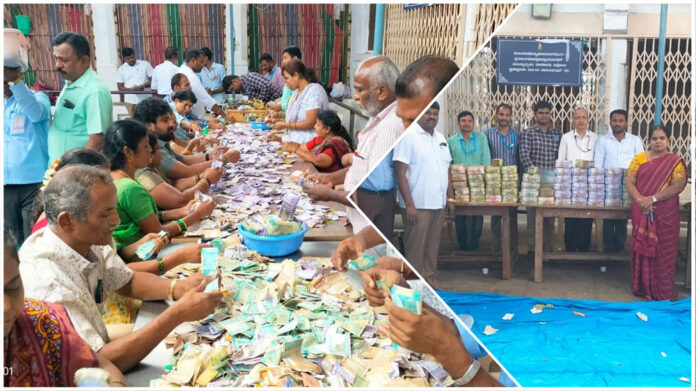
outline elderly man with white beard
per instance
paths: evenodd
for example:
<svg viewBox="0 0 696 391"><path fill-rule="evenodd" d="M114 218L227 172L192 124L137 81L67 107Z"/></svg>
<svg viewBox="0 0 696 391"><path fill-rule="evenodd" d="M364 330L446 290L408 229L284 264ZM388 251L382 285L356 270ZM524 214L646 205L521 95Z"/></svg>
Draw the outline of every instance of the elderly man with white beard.
<svg viewBox="0 0 696 391"><path fill-rule="evenodd" d="M369 226L369 222L360 215L359 211L352 207L345 196L353 191L353 199L363 212L385 236L390 236L394 227L395 185L390 149L404 131L402 120L396 115L396 102L395 85L400 73L396 66L387 56L377 56L363 61L358 67L354 76L354 99L359 102L364 111L370 118L365 128L359 133L357 147L354 155L345 155L352 158L352 164L346 169L330 174L321 174L316 176L320 184L304 189L314 200L327 200L339 202L348 206L347 213L355 234ZM344 191L333 190L332 186L340 183L344 184ZM375 170L365 182L359 183L374 167Z"/></svg>

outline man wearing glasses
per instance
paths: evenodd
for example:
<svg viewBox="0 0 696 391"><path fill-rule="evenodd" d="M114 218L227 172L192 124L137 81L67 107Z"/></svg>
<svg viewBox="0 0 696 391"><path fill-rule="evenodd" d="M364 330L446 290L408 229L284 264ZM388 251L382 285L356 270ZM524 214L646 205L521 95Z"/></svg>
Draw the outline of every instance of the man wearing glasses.
<svg viewBox="0 0 696 391"><path fill-rule="evenodd" d="M574 161L578 159L587 160L594 160L594 151L598 138L597 134L588 130L589 118L589 114L587 110L583 108L579 108L574 111L572 122L574 129L566 133L562 136L558 153L558 160L569 160ZM592 219L586 218L566 218L564 235L566 251L579 252L588 252L591 239Z"/></svg>

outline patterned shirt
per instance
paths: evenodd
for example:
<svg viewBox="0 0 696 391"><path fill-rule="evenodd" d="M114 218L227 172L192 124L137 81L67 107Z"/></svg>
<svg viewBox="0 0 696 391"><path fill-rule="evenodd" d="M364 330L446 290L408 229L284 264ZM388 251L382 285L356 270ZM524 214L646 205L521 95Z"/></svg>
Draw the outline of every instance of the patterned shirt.
<svg viewBox="0 0 696 391"><path fill-rule="evenodd" d="M132 279L133 271L129 269L111 246L92 246L87 258L82 256L69 246L52 231L49 226L36 232L26 239L19 252L21 274L26 296L63 305L67 310L75 328L83 339L96 351L110 340L102 317L103 309L103 302L97 303L97 286L101 280L103 292L119 290Z"/></svg>
<svg viewBox="0 0 696 391"><path fill-rule="evenodd" d="M489 145L491 157L493 159L503 159L503 166L517 165L518 161L520 139L521 139L520 130L510 127L506 136L504 136L499 130L497 126L494 126L485 130Z"/></svg>
<svg viewBox="0 0 696 391"><path fill-rule="evenodd" d="M542 169L554 169L557 157L562 133L559 131L550 127L548 131L544 133L540 129L538 125L535 125L521 133L520 147L519 150L520 160L525 173L530 166L535 166Z"/></svg>
<svg viewBox="0 0 696 391"><path fill-rule="evenodd" d="M356 151L362 158L354 156L352 164L348 170L344 182L344 189L350 192L360 186L363 179L370 171L377 172L376 168L384 158L389 160L385 163L391 170L391 183L386 187L394 188L393 163L391 158L390 149L404 132L403 122L396 114L396 101L395 101L369 120L366 126L358 135L357 147ZM349 207L346 211L353 228L353 232L357 233L370 223L354 208ZM368 190L378 190L373 187Z"/></svg>
<svg viewBox="0 0 696 391"><path fill-rule="evenodd" d="M251 72L240 76L242 83L242 94L247 96L251 99L260 99L265 102L272 101L281 97L282 93L282 90L274 85L259 73Z"/></svg>

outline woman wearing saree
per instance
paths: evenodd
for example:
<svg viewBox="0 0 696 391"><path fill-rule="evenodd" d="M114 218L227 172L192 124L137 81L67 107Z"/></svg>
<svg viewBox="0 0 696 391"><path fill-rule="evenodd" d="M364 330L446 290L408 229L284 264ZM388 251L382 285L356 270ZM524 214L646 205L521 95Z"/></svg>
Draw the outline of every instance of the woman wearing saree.
<svg viewBox="0 0 696 391"><path fill-rule="evenodd" d="M680 225L679 210L679 196L686 183L686 171L683 159L679 156L669 152L669 134L663 126L657 126L650 130L649 139L650 150L635 156L627 171L626 188L633 201L631 210L633 231L632 246L632 278L631 289L634 295L651 300L673 300L678 297L674 287L674 276L678 249Z"/></svg>
<svg viewBox="0 0 696 391"><path fill-rule="evenodd" d="M288 103L284 119L275 121L273 128L277 130L282 129L289 129L289 135L282 140L302 144L308 142L314 137L314 127L319 111L328 109L329 101L324 87L317 82L314 71L308 68L299 60L292 60L282 66L283 74L287 86L294 91Z"/></svg>
<svg viewBox="0 0 696 391"><path fill-rule="evenodd" d="M304 144L289 142L283 144L282 149L287 152L291 152L296 154L305 161L311 163L321 172L334 172L343 168L342 159L343 156L352 152L352 140L346 129L342 126L340 118L334 111L327 110L318 112L317 120L314 129L316 133L316 137Z"/></svg>
<svg viewBox="0 0 696 391"><path fill-rule="evenodd" d="M83 368L99 367L109 372L109 385L122 388L127 385L122 373L109 361L101 357L90 348L86 341L80 337L75 329L65 308L61 305L25 298L19 270L16 239L6 229L4 240L4 346L5 371L4 387L75 387L74 375L77 370Z"/></svg>

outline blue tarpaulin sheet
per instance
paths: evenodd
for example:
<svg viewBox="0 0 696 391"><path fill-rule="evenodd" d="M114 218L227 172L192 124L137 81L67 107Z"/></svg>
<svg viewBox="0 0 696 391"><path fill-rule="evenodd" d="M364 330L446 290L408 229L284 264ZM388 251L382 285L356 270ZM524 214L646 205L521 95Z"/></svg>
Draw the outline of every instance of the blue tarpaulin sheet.
<svg viewBox="0 0 696 391"><path fill-rule="evenodd" d="M572 299L547 299L509 296L489 293L458 293L439 291L440 296L458 315L469 314L475 319L472 330L493 355L523 387L539 386L630 387L691 387L691 304L690 297L679 301L641 302L627 303ZM537 304L549 304L554 307L544 307L541 313L533 314L530 310ZM490 335L482 334L487 324L499 331ZM649 318L645 322L637 316L638 311ZM507 313L515 314L511 320L501 319ZM690 382L682 381L681 377L688 378ZM575 315L573 310L586 316Z"/></svg>

